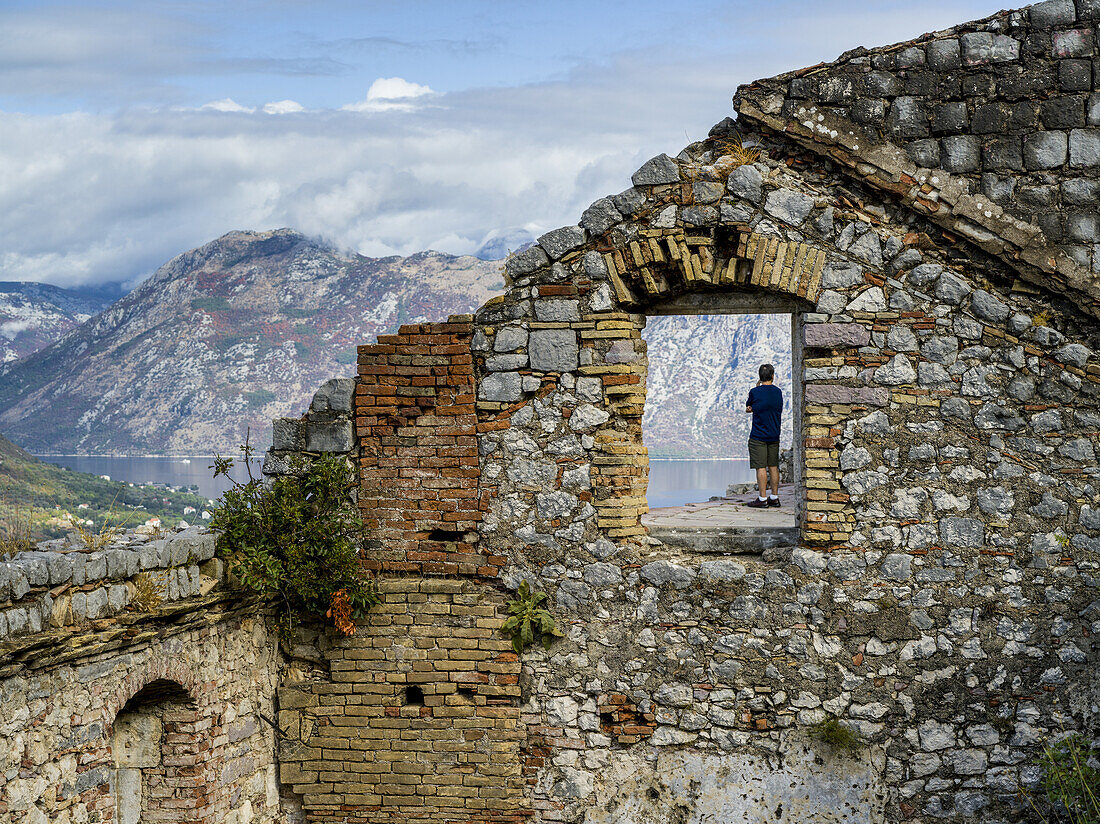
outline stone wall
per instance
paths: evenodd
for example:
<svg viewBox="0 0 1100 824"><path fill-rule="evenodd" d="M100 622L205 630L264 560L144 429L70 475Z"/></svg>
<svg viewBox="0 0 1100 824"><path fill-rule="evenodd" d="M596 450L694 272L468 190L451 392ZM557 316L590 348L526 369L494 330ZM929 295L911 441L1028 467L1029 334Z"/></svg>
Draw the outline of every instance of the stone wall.
<svg viewBox="0 0 1100 824"><path fill-rule="evenodd" d="M1053 280L1067 286L1096 313L1100 282L1100 178L1100 95L1097 91L1097 28L1100 6L1088 0L1048 0L1025 9L1010 11L888 47L851 50L834 63L817 65L742 87L734 101L742 119L763 123L808 144L891 196L901 194L915 210L993 253L1011 252L1021 274L1041 284Z"/></svg>
<svg viewBox="0 0 1100 824"><path fill-rule="evenodd" d="M251 605L235 612L223 596L211 595L168 602L152 612L77 617L75 605L71 624L8 638L0 648L0 822L18 824L136 821L171 821L213 824L286 821L279 809L274 730L266 720L274 717L274 698L281 660L267 619ZM129 724L138 709L169 697L171 701L146 715L158 724Z"/></svg>

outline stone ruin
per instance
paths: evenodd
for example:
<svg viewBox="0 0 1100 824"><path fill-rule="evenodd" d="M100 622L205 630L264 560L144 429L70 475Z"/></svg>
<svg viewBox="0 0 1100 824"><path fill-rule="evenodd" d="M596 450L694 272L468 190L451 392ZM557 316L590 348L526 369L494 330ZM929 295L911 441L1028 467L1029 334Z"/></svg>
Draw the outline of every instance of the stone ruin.
<svg viewBox="0 0 1100 824"><path fill-rule="evenodd" d="M734 98L737 115L676 156L647 161L625 192L594 202L576 225L551 232L507 263L507 291L470 316L408 326L359 349L357 378L327 383L303 419L277 421L266 472L288 472L291 456L338 450L359 468L358 502L370 530L363 557L385 598L353 638L304 631L294 647L278 647L265 612L220 585L151 614L75 615L78 595L128 584L134 548L108 550L100 579L66 577L41 558L0 565L6 653L0 660L0 821L407 822L898 822L1030 820L1018 790L1036 787L1042 743L1074 730L1098 739L1100 575L1100 127L1095 0L1051 1L744 86ZM762 552L721 552L656 542L644 528L648 463L641 435L648 359L640 332L651 314L782 310L795 318L797 541ZM520 581L546 593L564 639L514 655L500 628ZM853 752L831 747L812 732L833 717L861 736ZM35 603L38 617L12 633L12 615ZM159 547L156 563L196 564Z"/></svg>

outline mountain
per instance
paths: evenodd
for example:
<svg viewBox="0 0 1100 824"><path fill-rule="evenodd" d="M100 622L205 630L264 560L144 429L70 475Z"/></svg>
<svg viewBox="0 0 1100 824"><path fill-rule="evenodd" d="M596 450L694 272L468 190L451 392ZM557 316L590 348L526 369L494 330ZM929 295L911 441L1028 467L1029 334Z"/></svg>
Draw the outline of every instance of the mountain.
<svg viewBox="0 0 1100 824"><path fill-rule="evenodd" d="M759 364L771 362L776 370L775 383L786 393L781 442L786 447L791 441L790 391L791 381L791 320L789 315L718 315L714 316L659 316L650 318L642 336L647 342L649 361L646 407L643 419L643 437L652 457L722 458L748 455L746 445L752 417L744 412L748 391L757 384Z"/></svg>
<svg viewBox="0 0 1100 824"><path fill-rule="evenodd" d="M0 367L0 430L32 452L59 454L207 454L233 451L251 429L253 443L262 447L269 439L271 418L302 413L319 384L333 376L354 374L355 347L403 324L472 310L504 287L498 263L428 252L406 257L370 258L342 251L288 229L265 232L233 232L169 261L133 292L53 344L17 362Z"/></svg>
<svg viewBox="0 0 1100 824"><path fill-rule="evenodd" d="M90 294L39 283L23 282L0 282L0 363L11 362L27 356L61 338L64 334L106 308L113 300L101 294Z"/></svg>
<svg viewBox="0 0 1100 824"><path fill-rule="evenodd" d="M173 527L181 518L197 522L208 500L198 495L148 485L134 486L67 469L38 460L0 435L0 561L6 552L26 548L25 541L58 536L71 530L70 517L92 522L95 533L106 524L128 526L141 524L154 514Z"/></svg>

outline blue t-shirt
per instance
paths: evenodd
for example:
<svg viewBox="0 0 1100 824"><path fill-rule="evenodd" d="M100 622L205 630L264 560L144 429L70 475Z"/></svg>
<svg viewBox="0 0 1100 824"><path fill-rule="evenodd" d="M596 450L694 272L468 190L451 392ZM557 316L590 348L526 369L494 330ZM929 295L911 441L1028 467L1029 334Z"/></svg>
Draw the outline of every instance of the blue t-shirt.
<svg viewBox="0 0 1100 824"><path fill-rule="evenodd" d="M781 390L773 385L758 385L750 390L746 405L752 409L752 427L749 438L767 443L777 443L780 439L780 424L783 407L783 395Z"/></svg>

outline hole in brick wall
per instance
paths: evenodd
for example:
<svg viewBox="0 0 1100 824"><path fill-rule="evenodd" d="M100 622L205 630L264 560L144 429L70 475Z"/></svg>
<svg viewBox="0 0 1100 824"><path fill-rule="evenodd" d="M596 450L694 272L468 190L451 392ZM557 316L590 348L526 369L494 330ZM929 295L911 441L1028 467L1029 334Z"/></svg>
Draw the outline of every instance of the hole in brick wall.
<svg viewBox="0 0 1100 824"><path fill-rule="evenodd" d="M457 691L458 695L472 700L477 694L476 688L463 686L458 686Z"/></svg>
<svg viewBox="0 0 1100 824"><path fill-rule="evenodd" d="M430 531L427 536L428 540L442 542L461 542L465 533L464 530L449 530L437 528Z"/></svg>
<svg viewBox="0 0 1100 824"><path fill-rule="evenodd" d="M405 688L405 704L408 706L424 706L424 692L420 686L410 685Z"/></svg>

